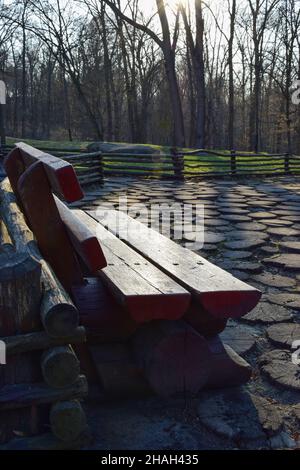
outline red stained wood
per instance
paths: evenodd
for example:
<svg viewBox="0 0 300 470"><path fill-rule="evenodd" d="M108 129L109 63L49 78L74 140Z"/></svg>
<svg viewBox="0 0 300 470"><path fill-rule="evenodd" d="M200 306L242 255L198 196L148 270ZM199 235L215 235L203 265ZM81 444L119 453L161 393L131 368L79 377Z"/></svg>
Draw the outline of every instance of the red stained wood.
<svg viewBox="0 0 300 470"><path fill-rule="evenodd" d="M77 178L76 174L72 165L60 159L36 149L22 142L15 145L16 146L22 157L25 168L27 168L38 161L42 162L43 165L53 192L54 192L60 197L70 203L82 199L84 195Z"/></svg>
<svg viewBox="0 0 300 470"><path fill-rule="evenodd" d="M17 198L18 194L17 186L19 179L24 172L26 168L20 151L17 147L8 154L4 161L4 168L9 179L12 188Z"/></svg>
<svg viewBox="0 0 300 470"><path fill-rule="evenodd" d="M190 302L190 294L182 287L159 269L154 266L108 231L99 224L92 218L82 211L76 210L74 212L81 221L88 226L91 231L96 234L101 244L108 266L101 271L99 275L118 303L130 314L134 321L141 323L156 319L176 320L181 318L188 309Z"/></svg>
<svg viewBox="0 0 300 470"><path fill-rule="evenodd" d="M199 303L194 300L186 314L184 315L183 319L199 333L206 338L211 338L221 333L225 330L228 320L229 319L217 318L203 308Z"/></svg>
<svg viewBox="0 0 300 470"><path fill-rule="evenodd" d="M107 263L100 244L96 236L89 230L87 226L80 221L71 210L56 197L54 197L61 218L67 231L72 244L75 250L91 273L95 273L107 266Z"/></svg>
<svg viewBox="0 0 300 470"><path fill-rule="evenodd" d="M118 224L116 224L116 211L105 211L105 221L94 212L87 212L106 227L113 233L119 236L124 242L130 246L192 293L194 299L211 315L219 319L238 318L250 312L257 304L262 296L260 291L237 279L227 272L209 262L195 253L175 243L164 236L122 213L118 212ZM124 233L128 234L125 239Z"/></svg>
<svg viewBox="0 0 300 470"><path fill-rule="evenodd" d="M25 171L19 180L18 185L18 193L29 224L37 240L39 248L44 258L48 261L55 272L58 278L67 291L70 291L72 285L78 283L82 283L83 279L79 264L57 209L43 164L39 162L34 164Z"/></svg>

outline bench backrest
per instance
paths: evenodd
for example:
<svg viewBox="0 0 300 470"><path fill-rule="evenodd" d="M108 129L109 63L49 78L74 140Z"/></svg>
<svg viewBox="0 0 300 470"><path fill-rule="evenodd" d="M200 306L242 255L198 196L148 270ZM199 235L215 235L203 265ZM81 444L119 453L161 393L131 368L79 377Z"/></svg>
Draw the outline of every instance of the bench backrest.
<svg viewBox="0 0 300 470"><path fill-rule="evenodd" d="M74 169L71 164L66 162L61 159L36 149L22 142L15 145L17 147L6 157L4 165L14 191L17 191L17 184L20 177L24 172L28 168L35 163L42 162L49 183L53 192L59 197L69 203L77 201L83 198L84 194L76 176Z"/></svg>
<svg viewBox="0 0 300 470"><path fill-rule="evenodd" d="M83 261L88 271L93 273L105 267L106 261L99 243L98 239L73 217L67 217L68 209L53 193L68 202L73 202L81 199L84 195L72 165L60 159L44 153L24 143L20 143L5 159L4 166L13 190L26 217L27 221L37 240L41 253L50 264L66 290L71 291L72 286L83 283L83 272L78 257Z"/></svg>

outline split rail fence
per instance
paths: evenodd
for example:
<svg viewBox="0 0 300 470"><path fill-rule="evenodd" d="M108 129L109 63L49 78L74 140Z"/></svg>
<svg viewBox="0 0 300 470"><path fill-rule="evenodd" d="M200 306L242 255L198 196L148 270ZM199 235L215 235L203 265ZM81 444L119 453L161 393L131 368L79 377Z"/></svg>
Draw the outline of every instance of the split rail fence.
<svg viewBox="0 0 300 470"><path fill-rule="evenodd" d="M106 176L133 176L183 179L187 177L210 177L259 175L266 176L300 174L300 156L286 153L279 154L247 153L233 151L229 152L222 152L203 149L183 152L173 148L166 154L158 154L104 153L100 152L88 153L82 149L70 148L66 149L48 148L43 147L41 151L48 152L69 162L74 166L81 184L83 185L100 181ZM7 153L13 147L7 146L1 149L2 154Z"/></svg>

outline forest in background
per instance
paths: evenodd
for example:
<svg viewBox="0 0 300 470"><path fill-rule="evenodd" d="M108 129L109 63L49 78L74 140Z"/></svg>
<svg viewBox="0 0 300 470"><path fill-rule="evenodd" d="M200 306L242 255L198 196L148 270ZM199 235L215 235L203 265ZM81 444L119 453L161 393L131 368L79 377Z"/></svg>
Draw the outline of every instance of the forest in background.
<svg viewBox="0 0 300 470"><path fill-rule="evenodd" d="M0 78L6 82L8 93L5 114L6 135L22 138L64 140L94 140L136 142L185 147L235 149L257 151L300 153L300 107L292 103L291 88L296 79L300 80L300 5L298 0L169 0L43 0L0 0ZM152 2L153 9L145 6Z"/></svg>

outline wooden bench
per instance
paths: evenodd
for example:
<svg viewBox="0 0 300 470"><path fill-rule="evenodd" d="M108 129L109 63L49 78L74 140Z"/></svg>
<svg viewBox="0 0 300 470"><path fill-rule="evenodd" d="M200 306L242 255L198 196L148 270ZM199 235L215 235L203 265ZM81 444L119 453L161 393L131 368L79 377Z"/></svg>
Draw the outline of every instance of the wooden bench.
<svg viewBox="0 0 300 470"><path fill-rule="evenodd" d="M9 180L30 227L34 233L41 251L78 307L82 324L88 327L90 341L95 345L90 350L81 351L81 356L87 369L91 371L90 354L95 359L96 369L90 373L91 380L100 375L102 384L109 394L119 388L132 391L134 383L138 390L145 389L145 378L151 389L162 395L173 395L178 392L196 393L202 388L211 384L218 386L217 374L223 371L221 382L225 385L237 384L249 379L251 372L249 365L219 344L217 349L213 337L225 329L228 318L238 318L246 314L257 305L262 293L258 291L202 258L123 214L119 212L119 225L116 230L111 223L116 214L110 211L104 221L96 212L71 211L61 200L72 202L82 197L82 192L75 173L71 165L20 142L7 158L5 167ZM118 360L109 345L116 341L120 342ZM124 225L128 226L130 236L121 241ZM138 227L139 237L135 236Z"/></svg>

